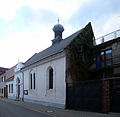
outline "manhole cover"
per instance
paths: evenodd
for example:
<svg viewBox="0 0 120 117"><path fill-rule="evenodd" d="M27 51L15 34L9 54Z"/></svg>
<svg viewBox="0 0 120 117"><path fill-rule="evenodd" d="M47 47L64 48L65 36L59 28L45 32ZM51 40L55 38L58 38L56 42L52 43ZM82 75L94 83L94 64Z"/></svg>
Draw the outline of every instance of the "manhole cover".
<svg viewBox="0 0 120 117"><path fill-rule="evenodd" d="M50 113L54 112L51 110L46 111L49 113Z"/></svg>

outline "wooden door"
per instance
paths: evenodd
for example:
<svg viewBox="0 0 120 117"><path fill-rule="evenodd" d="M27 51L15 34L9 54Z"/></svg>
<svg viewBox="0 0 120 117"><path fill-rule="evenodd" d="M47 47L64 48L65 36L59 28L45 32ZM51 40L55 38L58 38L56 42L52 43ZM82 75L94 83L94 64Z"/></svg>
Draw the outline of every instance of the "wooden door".
<svg viewBox="0 0 120 117"><path fill-rule="evenodd" d="M8 98L8 85L6 85L6 98Z"/></svg>
<svg viewBox="0 0 120 117"><path fill-rule="evenodd" d="M6 97L6 87L4 87L4 97Z"/></svg>

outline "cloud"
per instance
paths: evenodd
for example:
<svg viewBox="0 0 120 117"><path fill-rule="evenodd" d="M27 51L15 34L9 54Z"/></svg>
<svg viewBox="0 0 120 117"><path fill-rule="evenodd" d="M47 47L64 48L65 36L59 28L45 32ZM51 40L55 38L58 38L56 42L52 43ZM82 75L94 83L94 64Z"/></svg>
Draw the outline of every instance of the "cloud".
<svg viewBox="0 0 120 117"><path fill-rule="evenodd" d="M101 36L105 35L118 29L120 29L120 20L119 13L112 13L110 14L105 16L95 22L94 23L93 25L95 33L96 38L100 37Z"/></svg>
<svg viewBox="0 0 120 117"><path fill-rule="evenodd" d="M55 22L55 20L57 17L57 15L53 12L52 12L49 10L44 9L36 10L32 9L34 8L28 7L24 6L26 7L22 7L17 11L18 17L18 19L22 19L21 20L24 25L24 26L28 26L28 27L32 26L33 29L34 25L36 27L40 26L38 25L43 26L48 25Z"/></svg>
<svg viewBox="0 0 120 117"><path fill-rule="evenodd" d="M11 20L17 16L16 11L17 10L19 9L20 5L21 4L18 4L20 0L0 0L0 17L8 21Z"/></svg>
<svg viewBox="0 0 120 117"><path fill-rule="evenodd" d="M11 67L17 63L18 57L20 58L20 61L24 62L31 57L34 53L39 52L44 49L51 45L51 41L54 37L54 32L52 31L52 27L57 23L57 19L59 16L60 20L60 23L64 26L65 30L63 33L63 38L64 38L70 35L76 31L77 31L83 27L90 21L92 22L93 27L95 34L96 37L101 36L105 34L110 32L110 31L118 29L120 26L120 14L119 16L120 10L120 6L119 8L120 1L118 0L110 0L112 1L106 0L107 1L101 0L48 0L1 0L0 3L0 26L1 24L0 31L0 50L4 51L0 51L1 55L0 62L0 66L7 67Z"/></svg>
<svg viewBox="0 0 120 117"><path fill-rule="evenodd" d="M75 0L68 1L70 0L44 0L45 1L41 0L6 0L2 1L2 0L0 2L0 17L4 18L6 20L11 20L15 18L16 16L17 18L17 14L16 12L20 9L25 7L29 7L35 10L45 9L49 11L50 10L52 12L56 13L58 16L57 17L65 18L65 19L70 17L78 8L79 7L85 2L83 1L91 1L89 0L80 0L82 1L77 0L73 1Z"/></svg>
<svg viewBox="0 0 120 117"><path fill-rule="evenodd" d="M106 32L110 32L111 30L116 28L118 24L114 22L118 22L118 18L116 17L119 17L120 10L119 3L120 5L120 1L118 0L114 0L108 1L100 0L102 1L90 0L92 1L87 4L87 3L79 8L72 16L69 21L69 24L73 25L75 29L79 30L79 28L84 26L85 25L89 22L92 22L95 34L97 37L101 35L101 34L105 34ZM110 28L107 28L108 27Z"/></svg>
<svg viewBox="0 0 120 117"><path fill-rule="evenodd" d="M14 66L17 62L17 61L19 57L20 61L24 62L28 59L35 53L39 52L48 47L51 45L51 41L53 38L53 34L54 34L52 30L48 28L48 29L42 27L42 28L37 29L33 31L32 31L28 28L25 30L20 32L16 32L9 35L6 35L6 37L4 37L4 39L0 41L0 50L3 50L4 47L4 51L1 51L1 55L2 55L0 59L1 60L0 62L0 66L9 67L10 67Z"/></svg>

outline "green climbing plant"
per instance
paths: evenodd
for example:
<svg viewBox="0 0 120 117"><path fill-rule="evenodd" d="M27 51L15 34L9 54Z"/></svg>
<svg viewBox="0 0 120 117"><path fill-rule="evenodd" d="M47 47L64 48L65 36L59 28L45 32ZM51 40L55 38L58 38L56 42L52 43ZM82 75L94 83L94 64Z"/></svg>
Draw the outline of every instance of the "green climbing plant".
<svg viewBox="0 0 120 117"><path fill-rule="evenodd" d="M94 35L92 29L91 24L88 24L85 28L81 30L80 34L70 43L69 48L70 53L71 57L71 59L77 67L77 68L79 79L83 80L87 80L89 76L89 67L95 62L96 50L97 52L96 48L97 47L93 45L93 41Z"/></svg>

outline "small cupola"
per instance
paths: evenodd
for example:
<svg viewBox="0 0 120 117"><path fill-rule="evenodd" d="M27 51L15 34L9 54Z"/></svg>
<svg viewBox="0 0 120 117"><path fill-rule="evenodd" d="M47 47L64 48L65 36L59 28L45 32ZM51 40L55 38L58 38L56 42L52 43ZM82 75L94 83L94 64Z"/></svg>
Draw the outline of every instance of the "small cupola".
<svg viewBox="0 0 120 117"><path fill-rule="evenodd" d="M59 23L59 18L58 20L58 24L54 25L53 30L55 34L53 41L52 39L52 44L54 44L62 40L62 33L64 30L63 26L60 24Z"/></svg>

